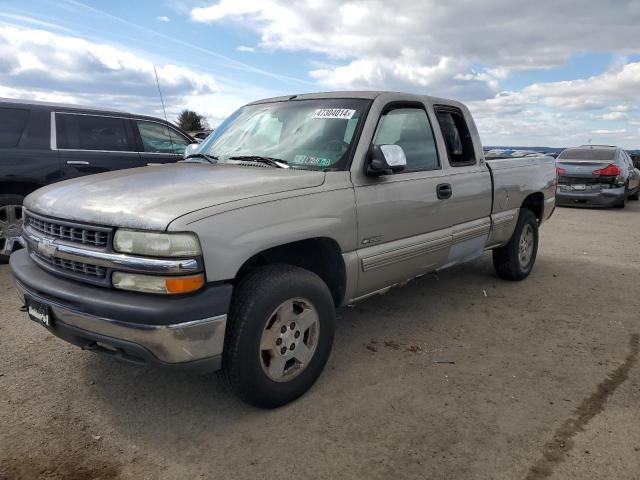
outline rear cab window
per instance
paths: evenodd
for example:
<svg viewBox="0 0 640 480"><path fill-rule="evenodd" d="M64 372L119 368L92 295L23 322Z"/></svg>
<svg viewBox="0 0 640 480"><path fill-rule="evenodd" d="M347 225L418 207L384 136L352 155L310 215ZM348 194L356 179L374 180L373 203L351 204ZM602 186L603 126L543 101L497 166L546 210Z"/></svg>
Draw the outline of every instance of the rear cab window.
<svg viewBox="0 0 640 480"><path fill-rule="evenodd" d="M25 109L7 108L0 108L0 148L8 148L17 147L24 131L27 120L29 115L29 111Z"/></svg>
<svg viewBox="0 0 640 480"><path fill-rule="evenodd" d="M452 167L470 166L476 164L476 157L472 137L462 111L455 107L443 106L435 106L435 111L444 140L446 145L449 162Z"/></svg>
<svg viewBox="0 0 640 480"><path fill-rule="evenodd" d="M149 153L184 154L186 147L192 142L177 131L163 124L156 122L141 120L134 120L137 126L141 138L143 151Z"/></svg>
<svg viewBox="0 0 640 480"><path fill-rule="evenodd" d="M62 149L104 151L134 151L128 127L128 118L115 117L80 114L56 113L56 130L57 148Z"/></svg>

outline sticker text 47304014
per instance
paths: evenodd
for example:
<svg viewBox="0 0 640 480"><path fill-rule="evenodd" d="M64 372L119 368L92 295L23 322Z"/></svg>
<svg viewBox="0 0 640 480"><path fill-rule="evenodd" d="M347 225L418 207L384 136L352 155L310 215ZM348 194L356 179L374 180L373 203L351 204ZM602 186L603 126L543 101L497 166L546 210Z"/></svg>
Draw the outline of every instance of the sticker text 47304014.
<svg viewBox="0 0 640 480"><path fill-rule="evenodd" d="M316 109L313 115L313 119L344 119L348 120L352 118L356 111L352 109L330 108L324 109Z"/></svg>

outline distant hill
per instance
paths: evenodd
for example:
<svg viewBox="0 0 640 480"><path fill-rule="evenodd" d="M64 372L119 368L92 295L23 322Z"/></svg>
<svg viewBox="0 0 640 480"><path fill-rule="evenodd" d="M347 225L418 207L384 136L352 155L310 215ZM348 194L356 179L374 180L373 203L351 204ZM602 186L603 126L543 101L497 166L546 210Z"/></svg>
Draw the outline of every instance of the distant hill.
<svg viewBox="0 0 640 480"><path fill-rule="evenodd" d="M502 149L509 150L527 150L545 153L554 153L558 154L564 150L564 148L547 147L525 146L485 146L484 150ZM626 150L631 154L640 154L640 150Z"/></svg>
<svg viewBox="0 0 640 480"><path fill-rule="evenodd" d="M484 150L491 150L495 149L504 150L524 150L540 152L545 153L558 153L562 152L565 148L544 147L528 146L484 146Z"/></svg>

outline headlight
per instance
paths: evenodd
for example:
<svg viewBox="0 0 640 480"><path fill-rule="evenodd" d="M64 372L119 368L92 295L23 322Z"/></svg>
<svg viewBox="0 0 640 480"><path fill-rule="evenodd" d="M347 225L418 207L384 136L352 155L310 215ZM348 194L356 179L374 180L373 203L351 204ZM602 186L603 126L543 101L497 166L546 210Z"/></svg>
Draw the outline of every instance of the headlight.
<svg viewBox="0 0 640 480"><path fill-rule="evenodd" d="M183 277L165 277L117 272L112 273L112 283L115 288L126 290L149 293L164 294L176 294L193 292L201 288L204 284L204 275L201 274Z"/></svg>
<svg viewBox="0 0 640 480"><path fill-rule="evenodd" d="M201 255L201 247L197 236L193 233L163 233L118 229L115 234L114 239L114 249L121 253L128 253L142 255L162 257L189 257Z"/></svg>

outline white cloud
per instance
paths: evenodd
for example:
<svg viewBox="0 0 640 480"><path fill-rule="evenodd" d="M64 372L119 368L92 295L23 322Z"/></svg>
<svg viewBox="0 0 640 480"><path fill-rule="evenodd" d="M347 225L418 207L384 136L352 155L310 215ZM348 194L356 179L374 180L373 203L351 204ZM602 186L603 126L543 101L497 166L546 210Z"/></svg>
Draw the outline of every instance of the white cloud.
<svg viewBox="0 0 640 480"><path fill-rule="evenodd" d="M162 116L153 63L147 58L113 46L88 41L80 38L56 34L47 31L0 25L0 97L6 97L89 105L147 114ZM224 90L213 76L177 64L166 63L155 65L169 117L174 119L180 110L187 106L207 115L211 124L215 125L223 118L245 102L259 97L263 93L241 88Z"/></svg>
<svg viewBox="0 0 640 480"><path fill-rule="evenodd" d="M614 111L607 113L600 116L599 118L606 121L621 121L628 120L629 116L626 113L618 111Z"/></svg>
<svg viewBox="0 0 640 480"><path fill-rule="evenodd" d="M615 10L608 4L594 1L578 6L571 0L544 0L533 3L527 0L443 3L437 0L425 0L418 2L411 0L360 0L354 1L328 0L321 2L291 2L287 0L221 0L206 7L196 7L191 12L192 19L202 22L238 21L259 31L264 46L296 50L303 49L326 53L340 57L397 53L403 46L441 56L456 56L471 57L489 64L519 68L532 65L536 67L557 65L564 62L577 50L631 50L638 48L637 25L640 9L634 0L618 0Z"/></svg>
<svg viewBox="0 0 640 480"><path fill-rule="evenodd" d="M597 135L608 135L606 136L614 135L623 134L627 132L627 130L625 129L602 129L598 130L595 130L591 132L592 134Z"/></svg>
<svg viewBox="0 0 640 480"><path fill-rule="evenodd" d="M400 58L404 63L402 52L406 49L412 52L411 63L425 67L437 66L442 58L457 58L462 64L481 63L489 68L488 74L496 78L504 78L511 69L547 68L563 64L578 51L606 51L627 53L640 51L640 40L637 34L637 26L640 21L640 6L635 0L618 0L614 9L606 2L589 1L578 6L571 0L542 0L536 3L525 0L489 0L482 2L442 2L438 0L425 0L418 2L411 0L326 0L322 2L291 2L287 0L220 0L210 6L193 8L190 16L196 21L210 23L234 20L259 32L262 47L274 49L305 50L325 54L336 59L361 60L385 59L389 64Z"/></svg>
<svg viewBox="0 0 640 480"><path fill-rule="evenodd" d="M607 143L620 145L627 148L640 148L640 136L629 135L631 125L637 124L638 107L630 102L636 102L637 94L640 89L640 61L584 79L569 81L536 83L515 92L503 92L488 100L471 102L470 107L474 114L486 143L502 145L507 144L529 145L533 143L554 146L564 146L586 142L590 134L602 136ZM607 128L611 121L619 122L621 128Z"/></svg>
<svg viewBox="0 0 640 480"><path fill-rule="evenodd" d="M234 23L258 33L262 49L308 52L325 57L323 61L312 59L309 75L321 89L373 89L400 90L461 99L470 103L479 120L479 127L489 143L542 143L561 145L584 142L591 131L606 129L593 124L609 121L630 121L637 106L629 103L639 92L640 64L628 62L629 55L640 52L640 3L635 0L618 0L614 9L609 3L590 0L577 5L574 0L511 0L489 0L481 2L442 2L438 0L334 0L295 2L288 0L221 0L191 10L191 19L204 23ZM591 78L561 82L538 83L514 92L501 92L501 85L513 72L540 69L549 69L564 65L572 56L585 52L608 52L616 55L609 72ZM629 144L640 142L612 134Z"/></svg>
<svg viewBox="0 0 640 480"><path fill-rule="evenodd" d="M242 52L246 52L251 53L255 52L255 48L253 47L241 45L240 45L236 47L236 50Z"/></svg>
<svg viewBox="0 0 640 480"><path fill-rule="evenodd" d="M163 22L169 22L170 20L171 19L167 16L158 16L157 15L156 20Z"/></svg>
<svg viewBox="0 0 640 480"><path fill-rule="evenodd" d="M522 90L524 94L540 98L547 106L563 108L583 110L604 108L636 98L640 87L640 62L635 63L628 63L617 70L613 70L585 79L531 85Z"/></svg>

